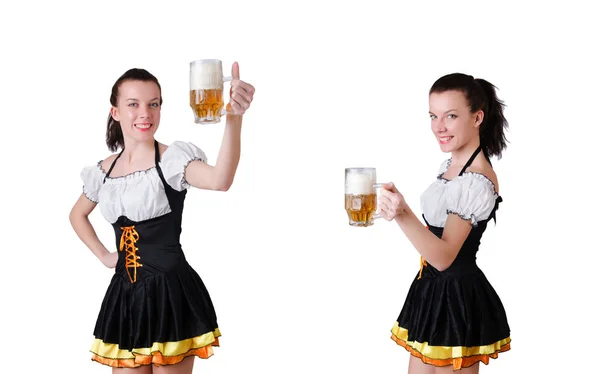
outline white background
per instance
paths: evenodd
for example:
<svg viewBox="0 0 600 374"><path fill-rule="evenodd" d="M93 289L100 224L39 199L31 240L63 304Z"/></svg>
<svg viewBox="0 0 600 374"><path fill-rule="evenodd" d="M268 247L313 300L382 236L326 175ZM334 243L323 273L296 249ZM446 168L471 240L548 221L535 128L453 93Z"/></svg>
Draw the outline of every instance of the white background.
<svg viewBox="0 0 600 374"><path fill-rule="evenodd" d="M67 217L81 190L80 169L108 156L104 138L111 84L130 67L143 67L158 77L163 89L164 104L157 140L168 144L175 140L191 141L205 150L211 163L215 162L224 125L195 126L188 102L188 61L201 58L221 58L228 73L232 62L239 61L241 78L257 87L254 103L244 119L241 163L233 187L226 193L192 190L187 195L182 241L189 261L205 281L215 303L223 337L210 360L196 360L194 373L353 373L406 373L409 354L390 339L390 330L401 309L410 284L419 267L419 255L395 224L380 220L371 228L350 228L343 207L344 167L375 166L380 181L394 181L419 215L419 194L431 183L445 155L439 149L429 129L427 90L440 75L458 71L487 79L499 88L498 96L506 102L510 144L502 160L494 160L503 199L496 226L490 224L477 259L508 310L513 349L480 369L484 373L524 373L554 369L572 372L599 370L593 353L598 339L598 281L597 196L595 148L598 137L598 74L597 39L600 32L594 12L577 1L511 5L507 2L425 2L408 6L394 1L303 1L299 2L233 1L203 2L105 1L99 2L35 1L3 4L0 14L1 47L0 76L2 143L2 309L0 337L1 373L31 373L57 369L66 373L109 373L110 369L90 361L89 349L96 316L113 270L106 269L77 238ZM113 230L96 209L90 218L105 245L114 251Z"/></svg>

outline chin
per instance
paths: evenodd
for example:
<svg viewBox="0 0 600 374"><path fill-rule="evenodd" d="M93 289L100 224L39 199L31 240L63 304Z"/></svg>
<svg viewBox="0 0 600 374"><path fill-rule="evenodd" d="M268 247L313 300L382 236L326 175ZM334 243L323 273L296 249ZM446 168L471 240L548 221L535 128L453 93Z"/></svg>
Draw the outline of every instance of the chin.
<svg viewBox="0 0 600 374"><path fill-rule="evenodd" d="M139 143L143 143L148 142L153 139L154 139L154 132L147 132L149 133L138 134L140 133L132 135L131 137L135 142Z"/></svg>
<svg viewBox="0 0 600 374"><path fill-rule="evenodd" d="M153 138L155 134L156 130L155 132L153 128L152 130L144 132L138 132L135 136L139 139L144 139Z"/></svg>

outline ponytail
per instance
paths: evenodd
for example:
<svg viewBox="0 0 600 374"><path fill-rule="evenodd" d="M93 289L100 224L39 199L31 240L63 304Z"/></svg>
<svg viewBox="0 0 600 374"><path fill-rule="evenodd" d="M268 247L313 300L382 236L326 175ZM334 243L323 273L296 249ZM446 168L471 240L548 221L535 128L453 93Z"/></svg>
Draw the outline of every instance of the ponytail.
<svg viewBox="0 0 600 374"><path fill-rule="evenodd" d="M496 156L499 160L502 156L502 152L506 149L507 141L504 131L509 126L504 114L505 103L498 98L496 92L496 87L484 79L479 78L475 80L484 92L486 100L485 99L484 119L480 126L480 143L483 149L489 157Z"/></svg>
<svg viewBox="0 0 600 374"><path fill-rule="evenodd" d="M107 146L111 152L116 152L120 148L124 148L124 140L122 130L119 121L114 120L114 119L110 113L109 114L107 122L106 138L106 142Z"/></svg>

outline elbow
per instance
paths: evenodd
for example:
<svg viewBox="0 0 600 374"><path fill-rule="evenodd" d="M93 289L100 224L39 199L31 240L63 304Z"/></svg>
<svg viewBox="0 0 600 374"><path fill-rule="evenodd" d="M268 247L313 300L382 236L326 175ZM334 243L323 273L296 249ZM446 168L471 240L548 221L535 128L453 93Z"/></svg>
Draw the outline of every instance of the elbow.
<svg viewBox="0 0 600 374"><path fill-rule="evenodd" d="M446 270L453 264L456 257L456 255L452 256L446 256L446 258L442 259L441 260L436 268L440 271L444 271Z"/></svg>
<svg viewBox="0 0 600 374"><path fill-rule="evenodd" d="M445 262L437 264L432 264L433 267L440 272L442 272L446 270L450 267L451 263L449 262Z"/></svg>
<svg viewBox="0 0 600 374"><path fill-rule="evenodd" d="M458 250L456 251L449 251L444 255L434 259L431 259L434 261L428 261L429 264L439 271L442 272L448 269L454 262L458 254Z"/></svg>
<svg viewBox="0 0 600 374"><path fill-rule="evenodd" d="M231 180L227 180L221 181L215 184L215 185L213 188L213 190L218 191L225 192L229 190L233 183L233 182L232 178Z"/></svg>
<svg viewBox="0 0 600 374"><path fill-rule="evenodd" d="M71 211L69 214L69 221L72 227L74 228L78 219L78 215L75 210L71 210Z"/></svg>
<svg viewBox="0 0 600 374"><path fill-rule="evenodd" d="M75 220L75 218L76 214L74 209L71 209L70 213L69 214L69 220L72 225Z"/></svg>
<svg viewBox="0 0 600 374"><path fill-rule="evenodd" d="M82 212L74 208L70 211L69 216L69 220L72 226L75 227L78 222L87 218L87 214L82 213Z"/></svg>
<svg viewBox="0 0 600 374"><path fill-rule="evenodd" d="M437 270L437 271L442 272L446 270L451 266L452 262L446 261L441 261L429 262L428 260L428 264L430 265Z"/></svg>

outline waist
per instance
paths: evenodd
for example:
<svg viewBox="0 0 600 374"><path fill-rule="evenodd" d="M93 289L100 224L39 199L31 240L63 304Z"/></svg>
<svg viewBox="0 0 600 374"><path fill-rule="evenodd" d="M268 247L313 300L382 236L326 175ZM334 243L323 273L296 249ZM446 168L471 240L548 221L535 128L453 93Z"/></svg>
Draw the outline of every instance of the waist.
<svg viewBox="0 0 600 374"><path fill-rule="evenodd" d="M132 283L138 282L148 277L175 271L182 266L188 265L185 256L180 246L171 248L165 247L156 247L154 248L142 247L136 252L118 251L118 260L115 269L115 273Z"/></svg>
<svg viewBox="0 0 600 374"><path fill-rule="evenodd" d="M134 225L131 226L120 226L122 233L117 239L118 259L115 271L118 273L126 274L132 284L137 282L138 278L142 278L171 271L179 266L185 259L181 246L178 241L167 235L161 236L155 233L148 235L148 231L142 230L139 231Z"/></svg>
<svg viewBox="0 0 600 374"><path fill-rule="evenodd" d="M467 276L477 274L481 274L482 272L478 266L474 257L457 257L449 267L441 271L437 269L430 264L423 264L421 271L421 278L440 277L446 277Z"/></svg>

